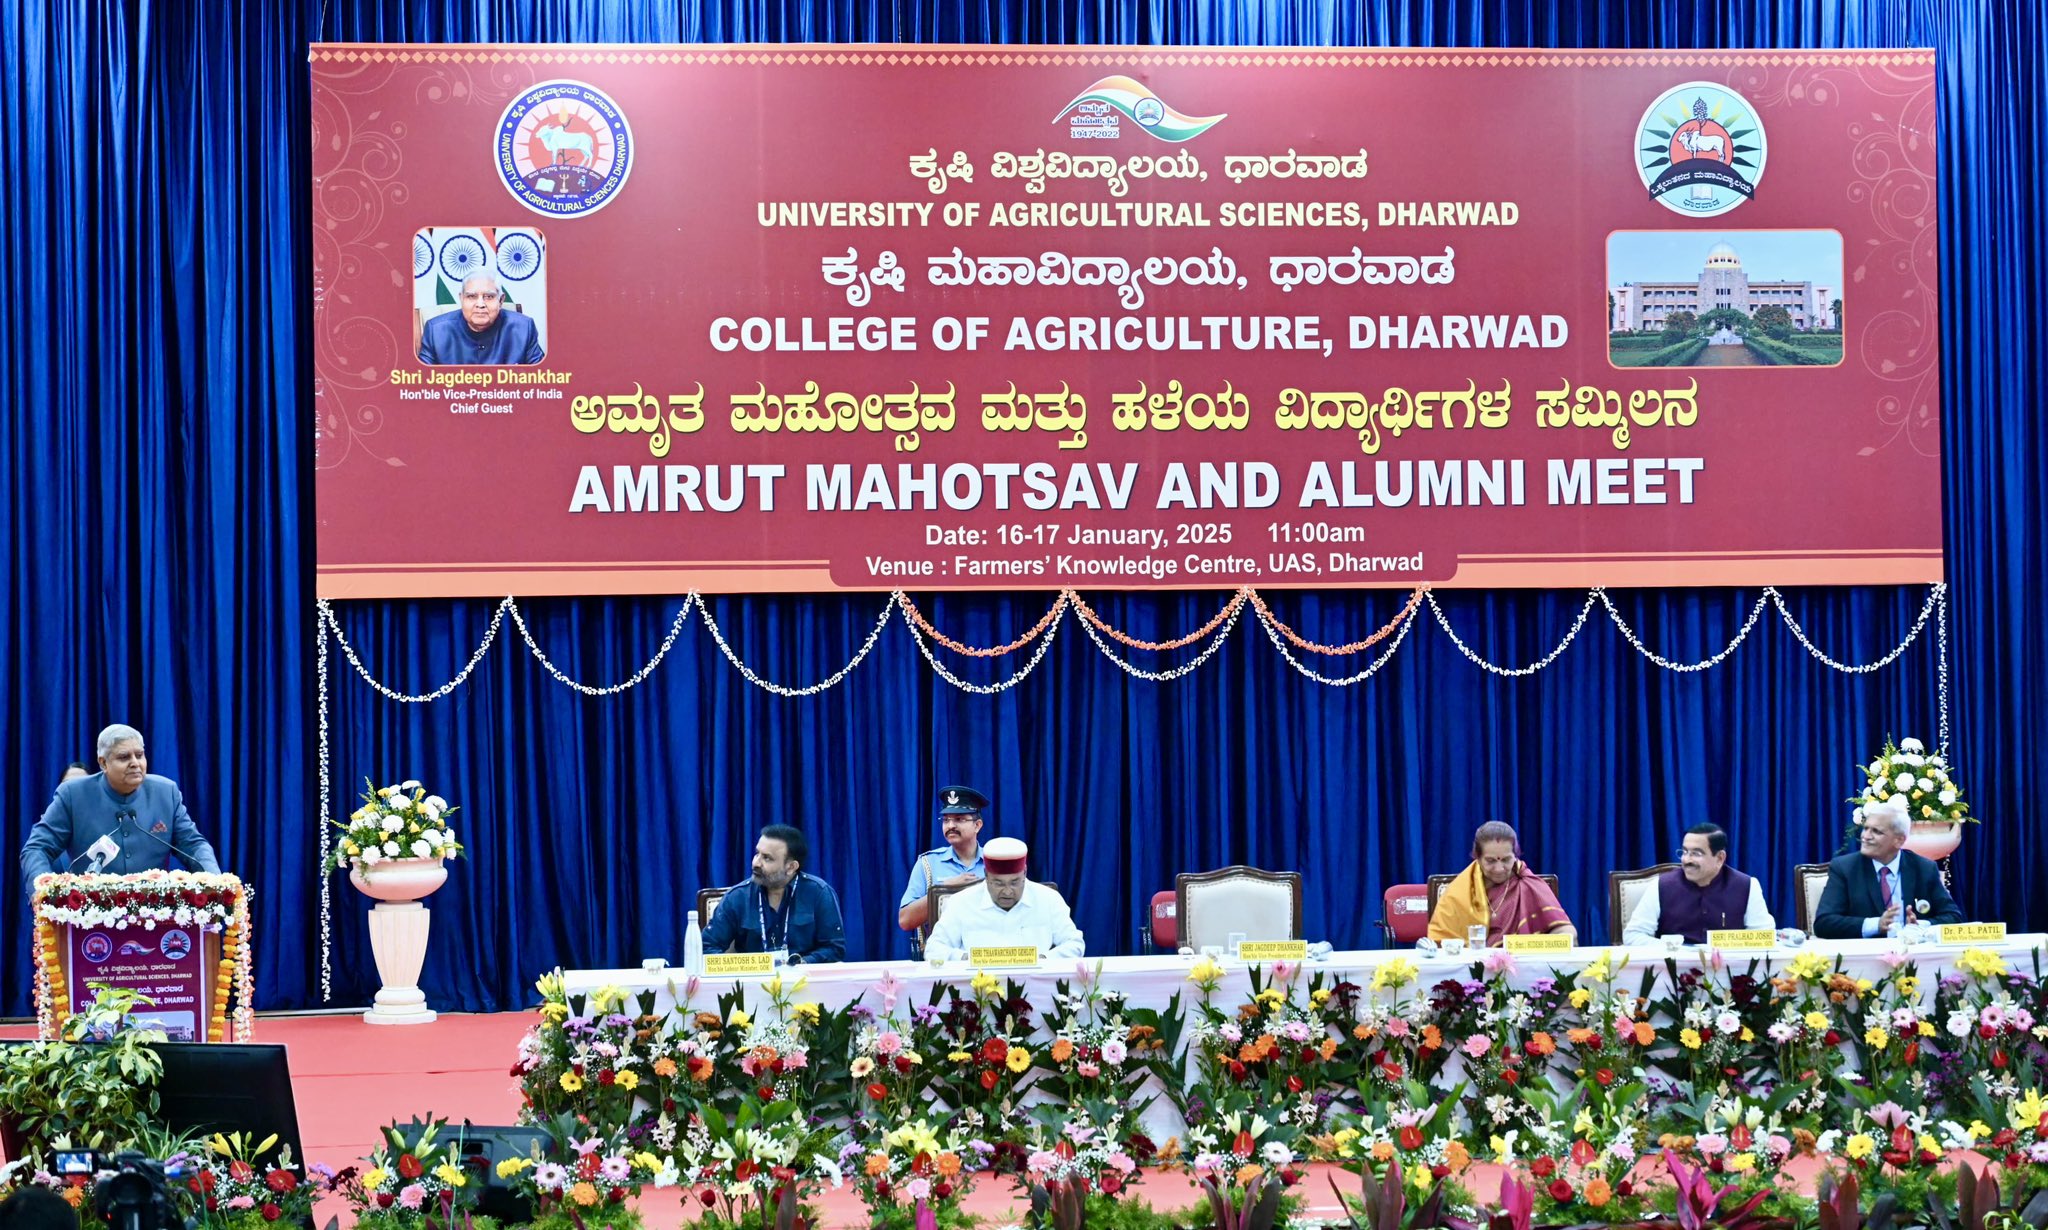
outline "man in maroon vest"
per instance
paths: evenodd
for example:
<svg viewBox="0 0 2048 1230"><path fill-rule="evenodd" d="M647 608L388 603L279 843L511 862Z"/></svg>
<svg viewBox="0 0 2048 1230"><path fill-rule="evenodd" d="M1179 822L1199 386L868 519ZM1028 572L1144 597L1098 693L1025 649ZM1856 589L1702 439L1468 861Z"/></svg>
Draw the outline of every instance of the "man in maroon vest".
<svg viewBox="0 0 2048 1230"><path fill-rule="evenodd" d="M1653 890L1643 894L1624 926L1624 944L1653 945L1661 935L1682 935L1688 943L1703 943L1709 930L1738 929L1775 930L1775 920L1766 907L1758 881L1728 865L1726 831L1707 821L1687 828L1679 853L1680 869L1660 875Z"/></svg>

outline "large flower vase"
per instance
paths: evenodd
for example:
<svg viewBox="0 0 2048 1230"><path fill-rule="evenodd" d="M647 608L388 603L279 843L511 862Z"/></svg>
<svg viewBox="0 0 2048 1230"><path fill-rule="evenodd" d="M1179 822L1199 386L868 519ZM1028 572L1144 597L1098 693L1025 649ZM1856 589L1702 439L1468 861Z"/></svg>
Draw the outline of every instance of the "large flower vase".
<svg viewBox="0 0 2048 1230"><path fill-rule="evenodd" d="M438 1016L428 1005L418 983L429 938L430 914L421 901L444 884L448 872L441 858L395 859L368 867L356 866L349 872L352 885L378 902L369 912L369 927L374 957L382 985L363 1019L370 1024L403 1025L431 1023Z"/></svg>
<svg viewBox="0 0 2048 1230"><path fill-rule="evenodd" d="M1958 823L1933 823L1919 822L1912 825L1912 832L1905 844L1905 848L1932 860L1939 861L1950 856L1959 848L1962 825Z"/></svg>

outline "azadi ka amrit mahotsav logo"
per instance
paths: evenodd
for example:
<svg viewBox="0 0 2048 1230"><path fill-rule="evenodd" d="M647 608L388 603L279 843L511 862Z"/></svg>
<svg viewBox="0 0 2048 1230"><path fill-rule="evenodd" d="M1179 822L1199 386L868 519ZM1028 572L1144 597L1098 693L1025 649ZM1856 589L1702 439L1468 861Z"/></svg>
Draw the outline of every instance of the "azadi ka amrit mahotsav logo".
<svg viewBox="0 0 2048 1230"><path fill-rule="evenodd" d="M1165 142L1183 142L1200 135L1227 115L1193 116L1179 112L1141 83L1127 76L1113 75L1097 81L1058 111L1053 122L1067 121L1074 138L1119 138L1123 121L1127 119L1143 131Z"/></svg>

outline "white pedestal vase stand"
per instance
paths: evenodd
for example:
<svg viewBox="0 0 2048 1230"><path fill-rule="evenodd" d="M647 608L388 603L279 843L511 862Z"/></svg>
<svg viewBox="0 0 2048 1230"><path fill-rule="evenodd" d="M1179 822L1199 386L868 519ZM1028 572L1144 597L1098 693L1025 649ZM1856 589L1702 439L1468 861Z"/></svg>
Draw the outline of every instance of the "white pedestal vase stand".
<svg viewBox="0 0 2048 1230"><path fill-rule="evenodd" d="M438 1015L428 1007L418 983L429 938L430 914L421 901L444 884L448 872L439 858L393 860L350 870L351 884L378 903L369 912L369 931L381 986L363 1019L370 1024L399 1025L432 1023Z"/></svg>

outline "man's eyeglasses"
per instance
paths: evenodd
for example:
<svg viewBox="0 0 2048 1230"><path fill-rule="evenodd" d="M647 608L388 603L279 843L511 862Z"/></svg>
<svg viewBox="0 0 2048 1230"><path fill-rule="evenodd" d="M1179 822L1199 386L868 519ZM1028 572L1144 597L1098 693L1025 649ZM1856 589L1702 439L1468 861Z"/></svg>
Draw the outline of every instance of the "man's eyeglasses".
<svg viewBox="0 0 2048 1230"><path fill-rule="evenodd" d="M1703 860L1711 856L1711 851L1681 848L1674 852L1674 858L1678 861L1683 862L1691 860Z"/></svg>

